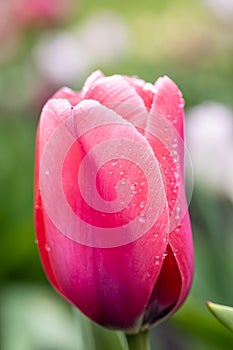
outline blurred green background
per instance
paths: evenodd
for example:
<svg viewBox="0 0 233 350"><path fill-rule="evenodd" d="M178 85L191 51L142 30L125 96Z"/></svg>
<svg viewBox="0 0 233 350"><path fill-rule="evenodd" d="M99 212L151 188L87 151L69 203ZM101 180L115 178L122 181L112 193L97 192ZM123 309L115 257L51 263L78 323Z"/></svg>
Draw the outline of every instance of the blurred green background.
<svg viewBox="0 0 233 350"><path fill-rule="evenodd" d="M8 1L0 0L0 225L1 229L0 246L0 294L1 350L84 350L123 349L124 341L121 333L112 333L92 324L75 310L71 309L50 287L42 270L35 241L33 222L33 176L35 133L41 107L48 97L60 86L67 85L75 89L80 89L85 78L96 68L102 69L107 76L116 73L139 76L146 81L154 82L158 76L167 75L174 79L183 92L186 102L187 132L187 142L193 156L194 186L190 208L195 246L195 276L191 293L183 307L169 320L151 332L152 349L197 350L233 349L233 335L217 322L208 311L205 305L206 300L233 306L233 156L233 2L225 0L155 0L110 2L106 0L92 1L52 1L49 10L42 7L43 1L28 0Z"/></svg>

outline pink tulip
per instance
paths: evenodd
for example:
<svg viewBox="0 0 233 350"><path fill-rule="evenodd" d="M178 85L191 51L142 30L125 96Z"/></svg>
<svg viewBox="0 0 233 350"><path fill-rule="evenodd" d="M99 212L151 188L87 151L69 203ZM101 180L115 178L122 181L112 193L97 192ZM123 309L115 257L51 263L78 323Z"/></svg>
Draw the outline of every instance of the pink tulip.
<svg viewBox="0 0 233 350"><path fill-rule="evenodd" d="M37 135L35 193L35 219L38 245L43 265L49 280L56 290L65 298L93 320L106 327L136 332L141 329L145 329L166 318L176 311L184 301L189 291L193 274L193 249L190 224L184 190L183 158L184 154L183 132L184 122L184 102L181 94L174 82L167 77L159 78L154 85L145 82L139 79L116 75L107 78L98 70L90 76L85 83L81 92L75 92L67 88L60 89L47 103L42 112Z"/></svg>

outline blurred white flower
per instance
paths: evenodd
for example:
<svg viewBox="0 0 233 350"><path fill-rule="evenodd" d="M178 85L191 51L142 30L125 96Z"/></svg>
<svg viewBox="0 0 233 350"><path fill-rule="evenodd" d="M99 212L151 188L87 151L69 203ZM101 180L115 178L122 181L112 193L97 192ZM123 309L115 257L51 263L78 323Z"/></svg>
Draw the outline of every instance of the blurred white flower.
<svg viewBox="0 0 233 350"><path fill-rule="evenodd" d="M57 84L71 84L80 81L92 70L100 65L115 62L124 57L127 53L129 47L128 30L127 25L119 15L109 11L101 11L90 16L77 28L70 29L46 34L38 44L34 52L35 61L39 69L48 79Z"/></svg>
<svg viewBox="0 0 233 350"><path fill-rule="evenodd" d="M213 102L206 102L191 109L187 114L187 122L186 126L187 130L187 141L193 165L194 175L194 181L198 182L211 190L218 192L223 192L233 200L233 111L232 111L224 105Z"/></svg>
<svg viewBox="0 0 233 350"><path fill-rule="evenodd" d="M204 0L204 2L211 11L218 17L220 17L227 20L233 20L233 0Z"/></svg>

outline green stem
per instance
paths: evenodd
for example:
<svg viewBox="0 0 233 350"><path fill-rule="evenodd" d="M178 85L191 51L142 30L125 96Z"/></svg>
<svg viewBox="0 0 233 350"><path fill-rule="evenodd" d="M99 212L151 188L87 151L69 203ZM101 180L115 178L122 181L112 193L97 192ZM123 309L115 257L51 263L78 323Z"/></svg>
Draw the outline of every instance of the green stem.
<svg viewBox="0 0 233 350"><path fill-rule="evenodd" d="M145 332L140 332L136 334L126 334L129 350L150 350L149 337L149 332L147 331L143 331Z"/></svg>

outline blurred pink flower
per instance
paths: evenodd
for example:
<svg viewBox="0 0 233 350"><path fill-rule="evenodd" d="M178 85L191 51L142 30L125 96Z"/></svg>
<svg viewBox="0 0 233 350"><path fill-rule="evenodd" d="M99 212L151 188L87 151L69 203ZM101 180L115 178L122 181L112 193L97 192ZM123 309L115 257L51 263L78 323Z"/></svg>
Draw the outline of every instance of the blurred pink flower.
<svg viewBox="0 0 233 350"><path fill-rule="evenodd" d="M72 12L74 8L75 4L75 0L18 0L14 1L14 15L18 22L23 26L31 26L37 25L35 26L54 23L61 22L67 18Z"/></svg>

